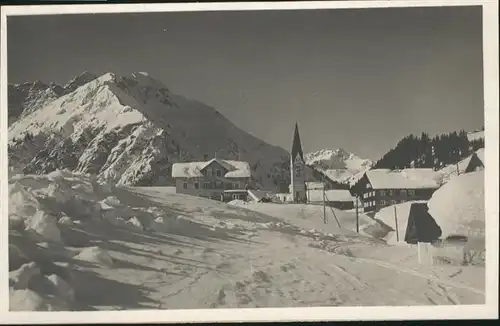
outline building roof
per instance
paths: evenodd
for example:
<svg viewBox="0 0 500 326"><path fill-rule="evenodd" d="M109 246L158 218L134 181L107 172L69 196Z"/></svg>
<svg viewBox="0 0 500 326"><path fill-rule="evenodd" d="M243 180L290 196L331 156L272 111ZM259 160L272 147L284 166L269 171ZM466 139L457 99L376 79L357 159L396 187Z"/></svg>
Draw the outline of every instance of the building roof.
<svg viewBox="0 0 500 326"><path fill-rule="evenodd" d="M299 155L302 160L303 161L304 161L304 157L302 148L300 138L298 127L298 123L296 123L295 128L293 141L292 145L292 149L291 153L292 161L296 159L297 155Z"/></svg>
<svg viewBox="0 0 500 326"><path fill-rule="evenodd" d="M399 170L381 169L374 169L367 171L365 175L368 179L373 189L432 189L439 188L440 173L433 170L434 169L412 168L408 169Z"/></svg>
<svg viewBox="0 0 500 326"><path fill-rule="evenodd" d="M460 174L464 173L468 166L470 162L473 155L471 155L455 164L451 164L446 166L439 170L443 175L444 177L448 177L452 175L456 175L457 173L457 165L458 167L458 171Z"/></svg>
<svg viewBox="0 0 500 326"><path fill-rule="evenodd" d="M253 200L258 201L270 195L270 192L262 190L249 189L248 192L248 193Z"/></svg>
<svg viewBox="0 0 500 326"><path fill-rule="evenodd" d="M324 183L322 182L311 181L309 182L305 182L306 186L306 189L312 190L319 189L323 189L324 187Z"/></svg>
<svg viewBox="0 0 500 326"><path fill-rule="evenodd" d="M473 156L475 155L482 163L484 166L484 148L482 148L470 155L456 164L451 164L446 166L439 170L443 177L443 181L447 181L458 174L464 174L467 169L471 161ZM457 165L458 167L458 172L457 169Z"/></svg>
<svg viewBox="0 0 500 326"><path fill-rule="evenodd" d="M203 177L202 171L207 167L213 163L216 162L223 166L226 170L224 177L229 178L247 178L251 177L251 171L249 163L241 161L237 161L216 159L214 159L204 162L192 162L174 163L172 167L172 178L190 178Z"/></svg>
<svg viewBox="0 0 500 326"><path fill-rule="evenodd" d="M353 202L353 197L348 190L338 189L334 189L330 190L325 190L325 201L330 202ZM308 198L310 202L323 202L323 190L308 190Z"/></svg>

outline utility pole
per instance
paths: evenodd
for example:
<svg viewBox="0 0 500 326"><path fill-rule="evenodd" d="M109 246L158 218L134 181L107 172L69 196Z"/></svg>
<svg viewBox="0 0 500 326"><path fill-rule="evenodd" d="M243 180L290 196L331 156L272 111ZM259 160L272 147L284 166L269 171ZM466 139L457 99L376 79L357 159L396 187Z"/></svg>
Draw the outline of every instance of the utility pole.
<svg viewBox="0 0 500 326"><path fill-rule="evenodd" d="M399 242L399 238L398 223L397 215L396 206L394 206L394 212L395 222L396 234L397 242Z"/></svg>
<svg viewBox="0 0 500 326"><path fill-rule="evenodd" d="M358 206L358 202L359 200L358 195L355 196L356 200L356 230L358 234L359 232L359 217Z"/></svg>
<svg viewBox="0 0 500 326"><path fill-rule="evenodd" d="M326 214L326 208L325 195L325 191L324 182L323 184L323 208L324 222L326 225L327 221Z"/></svg>
<svg viewBox="0 0 500 326"><path fill-rule="evenodd" d="M323 208L324 224L328 223L327 222L326 213L326 204L325 200L326 198L325 189L325 180L324 176L322 176L322 180L323 186L322 190L323 192Z"/></svg>

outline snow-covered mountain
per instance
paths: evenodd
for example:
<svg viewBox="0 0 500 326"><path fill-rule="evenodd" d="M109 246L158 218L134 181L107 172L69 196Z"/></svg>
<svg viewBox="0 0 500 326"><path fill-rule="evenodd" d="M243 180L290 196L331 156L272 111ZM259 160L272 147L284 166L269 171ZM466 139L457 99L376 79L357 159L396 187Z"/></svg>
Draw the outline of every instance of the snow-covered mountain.
<svg viewBox="0 0 500 326"><path fill-rule="evenodd" d="M473 141L486 138L484 136L484 130L473 130L475 131L468 132L467 135L469 141Z"/></svg>
<svg viewBox="0 0 500 326"><path fill-rule="evenodd" d="M109 72L92 80L90 73L85 73L64 87L61 96L23 115L9 127L9 163L12 169L20 170L25 173L46 173L59 169L98 174L99 179L126 185L171 185L170 171L172 163L183 161L200 160L213 157L216 153L219 158L244 160L250 163L253 177L258 185L273 189L281 180L288 184L288 154L284 149L270 145L241 130L214 109L202 103L171 93L164 84L145 73L135 73L131 76L121 77Z"/></svg>
<svg viewBox="0 0 500 326"><path fill-rule="evenodd" d="M16 120L29 114L60 97L63 95L73 92L77 88L97 78L97 76L87 72L85 72L71 80L68 84L61 86L54 83L46 84L40 81L31 82L20 84L8 84L8 111L9 125L16 121Z"/></svg>
<svg viewBox="0 0 500 326"><path fill-rule="evenodd" d="M324 171L327 176L334 181L341 182L347 182L355 175L372 167L374 162L368 159L363 159L352 153L350 153L341 148L335 150L329 149L322 149L318 151L306 154L305 159L307 164L319 170Z"/></svg>

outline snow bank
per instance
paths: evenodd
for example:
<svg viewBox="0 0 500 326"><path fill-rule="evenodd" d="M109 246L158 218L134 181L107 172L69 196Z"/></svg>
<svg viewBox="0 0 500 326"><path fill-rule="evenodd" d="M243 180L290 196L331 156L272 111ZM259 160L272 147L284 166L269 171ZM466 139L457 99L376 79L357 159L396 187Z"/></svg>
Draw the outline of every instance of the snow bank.
<svg viewBox="0 0 500 326"><path fill-rule="evenodd" d="M34 195L26 190L18 181L13 184L9 185L9 229L16 229L22 227L26 218L35 214L38 210L40 206L39 202Z"/></svg>
<svg viewBox="0 0 500 326"><path fill-rule="evenodd" d="M443 232L442 237L444 238L451 235L459 235L468 236L471 234L479 232L484 234L485 213L484 190L484 171L479 171L461 175L454 178L434 193L428 204L429 212L440 226Z"/></svg>
<svg viewBox="0 0 500 326"><path fill-rule="evenodd" d="M40 275L40 270L33 261L29 263L23 264L20 268L16 270L9 273L9 282L11 286L15 289L26 289L31 279L35 276Z"/></svg>
<svg viewBox="0 0 500 326"><path fill-rule="evenodd" d="M14 290L10 292L9 301L9 307L11 311L47 311L49 310L46 302L40 295L33 291L29 289L24 289L20 290Z"/></svg>
<svg viewBox="0 0 500 326"><path fill-rule="evenodd" d="M76 259L93 263L107 267L112 267L114 262L113 263L113 259L107 251L101 248L94 246L95 247L84 248L79 254L75 256L75 260Z"/></svg>
<svg viewBox="0 0 500 326"><path fill-rule="evenodd" d="M55 218L49 215L43 211L37 211L34 215L26 220L26 226L25 230L30 231L36 234L44 240L52 242L61 242L61 234L59 229L56 224Z"/></svg>
<svg viewBox="0 0 500 326"><path fill-rule="evenodd" d="M228 205L237 206L245 206L246 204L246 202L242 200L236 199L237 200L233 200L229 202L228 201Z"/></svg>

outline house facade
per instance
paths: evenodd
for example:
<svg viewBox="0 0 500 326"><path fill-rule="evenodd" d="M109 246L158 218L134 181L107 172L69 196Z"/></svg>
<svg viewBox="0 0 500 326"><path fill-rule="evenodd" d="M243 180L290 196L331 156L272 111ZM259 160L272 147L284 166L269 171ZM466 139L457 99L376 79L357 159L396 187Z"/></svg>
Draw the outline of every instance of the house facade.
<svg viewBox="0 0 500 326"><path fill-rule="evenodd" d="M323 205L323 201L326 206L328 206L343 210L353 209L355 204L354 198L348 190L342 189L325 189L324 191L320 189L308 190L308 203L315 205Z"/></svg>
<svg viewBox="0 0 500 326"><path fill-rule="evenodd" d="M202 197L214 200L225 201L230 201L236 199L246 200L247 196L247 189L251 182L251 173L250 166L247 162L213 159L205 162L197 162L175 163L172 167L172 176L175 180L176 192L181 194L185 194Z"/></svg>
<svg viewBox="0 0 500 326"><path fill-rule="evenodd" d="M366 172L362 178L356 183L351 191L358 197L362 206L362 210L367 213L372 212L376 212L385 207L388 206L410 201L416 201L429 200L434 192L440 187L440 183L439 173L431 169L410 169L400 170L374 169Z"/></svg>

